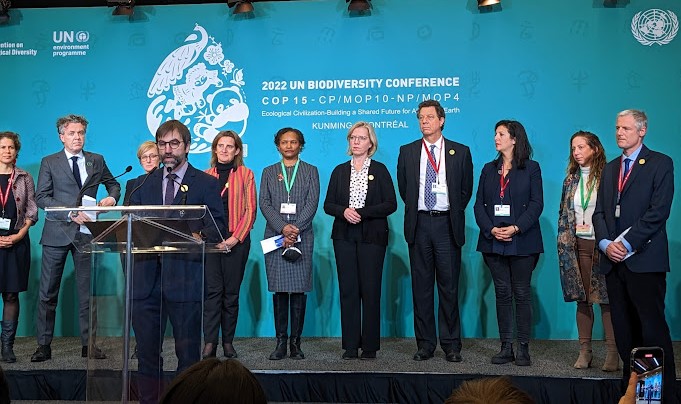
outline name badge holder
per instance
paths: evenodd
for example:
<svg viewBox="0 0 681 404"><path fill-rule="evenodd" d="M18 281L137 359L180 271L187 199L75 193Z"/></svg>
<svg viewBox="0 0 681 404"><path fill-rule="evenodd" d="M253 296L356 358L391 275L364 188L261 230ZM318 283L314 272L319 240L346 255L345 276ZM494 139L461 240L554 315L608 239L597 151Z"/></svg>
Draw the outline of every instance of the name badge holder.
<svg viewBox="0 0 681 404"><path fill-rule="evenodd" d="M287 202L280 205L280 214L287 214L287 220L290 220L290 215L295 215L297 210L296 203L290 203L290 193L296 178L297 173L299 166L300 160L299 158L295 165L289 182L287 171L283 161L280 162L285 188L287 192Z"/></svg>
<svg viewBox="0 0 681 404"><path fill-rule="evenodd" d="M10 192L15 174L15 171L13 171L8 181L7 189L3 192L0 186L0 202L2 205L2 216L0 219L0 230L6 231L10 230L11 223L11 219L5 217L5 208Z"/></svg>
<svg viewBox="0 0 681 404"><path fill-rule="evenodd" d="M426 144L424 140L422 140L422 144L426 153L428 160L428 164L430 164L434 170L436 174L436 182L431 184L431 192L434 194L447 195L447 184L440 184L439 170L443 155L444 139L445 138L441 137L438 160L436 165L435 162L434 157L428 149Z"/></svg>
<svg viewBox="0 0 681 404"><path fill-rule="evenodd" d="M625 176L623 178L622 165L621 163L618 178L618 191L617 202L614 214L615 218L619 218L621 213L620 200L621 194L633 170L633 164L629 169Z"/></svg>
<svg viewBox="0 0 681 404"><path fill-rule="evenodd" d="M581 206L584 216L587 210L592 193L594 188L594 184L589 188L585 198L584 185L584 178L581 174L579 184L580 188L580 192ZM581 224L577 224L575 232L576 236L585 237L591 237L594 235L592 226L590 224L586 224L584 218Z"/></svg>
<svg viewBox="0 0 681 404"><path fill-rule="evenodd" d="M510 204L504 204L503 201L505 195L505 191L510 181L511 180L507 178L504 182L503 170L503 166L500 172L500 204L494 205L494 215L497 217L509 217L511 213L511 208Z"/></svg>

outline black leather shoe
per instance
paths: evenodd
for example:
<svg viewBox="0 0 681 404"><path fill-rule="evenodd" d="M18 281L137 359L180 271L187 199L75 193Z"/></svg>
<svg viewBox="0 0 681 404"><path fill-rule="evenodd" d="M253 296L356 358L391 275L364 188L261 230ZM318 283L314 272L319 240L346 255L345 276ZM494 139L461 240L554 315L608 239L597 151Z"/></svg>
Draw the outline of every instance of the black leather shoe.
<svg viewBox="0 0 681 404"><path fill-rule="evenodd" d="M223 343L223 354L225 358L237 358L238 356L236 351L234 348L232 343Z"/></svg>
<svg viewBox="0 0 681 404"><path fill-rule="evenodd" d="M107 358L106 354L102 351L98 347L94 346L92 351L89 356L89 358L96 359L105 359ZM83 346L82 348L81 355L84 359L88 357L88 346Z"/></svg>
<svg viewBox="0 0 681 404"><path fill-rule="evenodd" d="M36 350L34 354L31 357L31 362L42 362L51 359L51 349L50 345L39 345Z"/></svg>
<svg viewBox="0 0 681 404"><path fill-rule="evenodd" d="M514 361L515 359L512 343L506 342L502 344L499 354L498 353L491 358L491 364L505 364Z"/></svg>
<svg viewBox="0 0 681 404"><path fill-rule="evenodd" d="M373 351L363 350L361 355L360 358L362 360L375 360L376 358L376 351Z"/></svg>
<svg viewBox="0 0 681 404"><path fill-rule="evenodd" d="M416 361L422 361L427 360L433 357L433 352L422 348L423 349L420 349L414 354L413 359Z"/></svg>
<svg viewBox="0 0 681 404"><path fill-rule="evenodd" d="M217 349L216 344L212 343L206 343L203 349L202 354L202 359L213 358L217 357L216 356L216 351Z"/></svg>
<svg viewBox="0 0 681 404"><path fill-rule="evenodd" d="M520 343L518 349L515 360L515 364L518 366L531 366L531 361L529 353L529 343Z"/></svg>
<svg viewBox="0 0 681 404"><path fill-rule="evenodd" d="M358 350L356 349L346 349L342 355L342 359L345 360L350 360L357 359L358 357Z"/></svg>
<svg viewBox="0 0 681 404"><path fill-rule="evenodd" d="M450 349L445 351L445 357L446 361L451 362L460 362L462 361L462 357L459 351L455 351L454 349Z"/></svg>

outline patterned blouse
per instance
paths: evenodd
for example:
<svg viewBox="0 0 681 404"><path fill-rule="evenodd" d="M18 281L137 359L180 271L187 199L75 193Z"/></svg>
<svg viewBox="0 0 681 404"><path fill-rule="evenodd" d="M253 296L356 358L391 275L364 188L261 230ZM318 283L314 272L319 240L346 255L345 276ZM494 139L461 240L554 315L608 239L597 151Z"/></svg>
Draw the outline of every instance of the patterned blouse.
<svg viewBox="0 0 681 404"><path fill-rule="evenodd" d="M368 175L371 159L367 157L364 162L361 169L357 172L353 161L351 161L350 193L349 202L349 207L356 209L364 207L366 199L368 187Z"/></svg>

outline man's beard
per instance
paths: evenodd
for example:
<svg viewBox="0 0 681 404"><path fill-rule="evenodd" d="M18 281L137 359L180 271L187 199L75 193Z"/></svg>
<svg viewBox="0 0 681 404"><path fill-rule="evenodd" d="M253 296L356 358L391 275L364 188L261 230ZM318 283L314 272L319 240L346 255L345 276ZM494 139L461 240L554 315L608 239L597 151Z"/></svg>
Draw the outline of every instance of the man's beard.
<svg viewBox="0 0 681 404"><path fill-rule="evenodd" d="M180 165L184 160L183 161L180 157L170 154L172 155L165 155L163 159L163 162L165 167L169 167L172 169L174 169ZM167 161L167 159L172 159L172 161Z"/></svg>

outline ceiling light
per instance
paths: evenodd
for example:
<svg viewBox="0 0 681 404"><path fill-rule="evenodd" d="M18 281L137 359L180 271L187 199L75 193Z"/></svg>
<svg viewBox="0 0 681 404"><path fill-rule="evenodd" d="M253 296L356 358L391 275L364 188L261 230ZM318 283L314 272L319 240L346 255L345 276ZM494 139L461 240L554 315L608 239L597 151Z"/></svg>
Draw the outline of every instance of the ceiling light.
<svg viewBox="0 0 681 404"><path fill-rule="evenodd" d="M10 19L9 12L9 8L11 7L11 3L10 0L0 0L0 24L8 24Z"/></svg>
<svg viewBox="0 0 681 404"><path fill-rule="evenodd" d="M254 12L254 8L251 1L247 0L228 0L228 5L230 8L234 7L233 14L241 14L250 13Z"/></svg>
<svg viewBox="0 0 681 404"><path fill-rule="evenodd" d="M113 11L112 15L119 15L132 16L134 12L135 0L107 0L107 5L110 7L115 7L114 11Z"/></svg>
<svg viewBox="0 0 681 404"><path fill-rule="evenodd" d="M353 12L362 12L369 11L371 7L371 5L370 0L347 0L345 1L349 3L348 7L348 11Z"/></svg>
<svg viewBox="0 0 681 404"><path fill-rule="evenodd" d="M478 7L486 7L496 5L501 3L501 0L478 0Z"/></svg>

